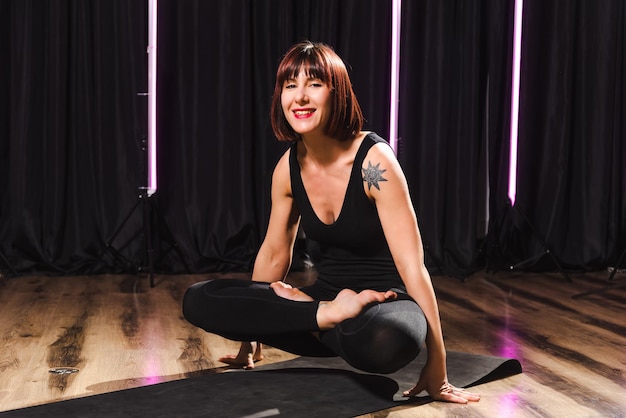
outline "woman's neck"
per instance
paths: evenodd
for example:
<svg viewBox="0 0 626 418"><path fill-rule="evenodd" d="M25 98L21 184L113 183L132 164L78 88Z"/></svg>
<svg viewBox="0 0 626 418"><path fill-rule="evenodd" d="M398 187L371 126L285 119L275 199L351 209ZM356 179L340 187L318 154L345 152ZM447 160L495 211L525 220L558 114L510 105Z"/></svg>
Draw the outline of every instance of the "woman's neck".
<svg viewBox="0 0 626 418"><path fill-rule="evenodd" d="M312 161L319 165L327 165L336 162L342 155L350 150L356 140L362 136L357 134L357 137L353 139L343 141L327 136L301 137L302 147L300 147L299 155Z"/></svg>

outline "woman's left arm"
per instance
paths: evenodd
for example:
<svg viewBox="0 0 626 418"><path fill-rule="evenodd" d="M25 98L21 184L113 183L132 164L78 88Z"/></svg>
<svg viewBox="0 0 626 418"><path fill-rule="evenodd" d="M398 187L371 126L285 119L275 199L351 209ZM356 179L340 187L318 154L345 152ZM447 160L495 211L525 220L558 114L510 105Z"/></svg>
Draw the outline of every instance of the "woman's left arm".
<svg viewBox="0 0 626 418"><path fill-rule="evenodd" d="M430 276L424 264L424 255L420 232L404 174L391 148L384 144L377 144L370 149L364 162L363 172L366 191L376 205L380 220L395 264L410 296L418 303L425 315L429 327L426 339L428 360L415 387L403 393L407 396L414 396L425 389L434 399L463 403L478 400L479 396L451 386L447 380L446 355L437 301Z"/></svg>

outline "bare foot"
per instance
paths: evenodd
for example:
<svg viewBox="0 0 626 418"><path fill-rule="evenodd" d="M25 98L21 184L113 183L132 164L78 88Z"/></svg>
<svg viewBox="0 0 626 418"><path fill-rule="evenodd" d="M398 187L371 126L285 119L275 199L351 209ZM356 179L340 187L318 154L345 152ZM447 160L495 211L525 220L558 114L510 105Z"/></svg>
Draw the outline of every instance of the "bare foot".
<svg viewBox="0 0 626 418"><path fill-rule="evenodd" d="M255 342L242 342L239 351L237 355L227 355L219 358L219 361L233 366L237 366L246 369L253 369L255 366L255 362L262 360L264 357L262 353L262 344Z"/></svg>
<svg viewBox="0 0 626 418"><path fill-rule="evenodd" d="M313 301L313 298L312 298L303 292L298 289L292 287L292 286L281 281L273 282L270 286L278 296L291 300L296 301L304 302Z"/></svg>
<svg viewBox="0 0 626 418"><path fill-rule="evenodd" d="M397 298L397 294L393 291L381 292L370 290L365 290L358 293L348 289L344 289L337 295L335 299L329 302L321 302L317 312L317 320L320 330L332 329L340 322L346 319L355 317L362 311L364 307L372 303L378 302L380 303Z"/></svg>

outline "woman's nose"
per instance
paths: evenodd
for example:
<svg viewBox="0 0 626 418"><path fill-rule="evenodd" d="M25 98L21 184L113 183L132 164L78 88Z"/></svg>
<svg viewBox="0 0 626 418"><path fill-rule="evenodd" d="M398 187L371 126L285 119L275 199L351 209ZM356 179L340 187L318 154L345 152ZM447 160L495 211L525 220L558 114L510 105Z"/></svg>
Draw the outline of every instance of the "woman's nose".
<svg viewBox="0 0 626 418"><path fill-rule="evenodd" d="M296 102L301 103L306 102L308 101L308 97L304 88L298 88L295 98Z"/></svg>

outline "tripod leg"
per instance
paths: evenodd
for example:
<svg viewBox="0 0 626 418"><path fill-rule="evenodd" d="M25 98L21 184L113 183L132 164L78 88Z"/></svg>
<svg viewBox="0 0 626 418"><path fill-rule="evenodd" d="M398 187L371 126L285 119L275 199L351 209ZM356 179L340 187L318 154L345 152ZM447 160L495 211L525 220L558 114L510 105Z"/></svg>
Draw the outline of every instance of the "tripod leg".
<svg viewBox="0 0 626 418"><path fill-rule="evenodd" d="M149 196L142 197L143 205L143 218L145 246L145 251L150 287L154 287L153 256L153 251L151 227L151 208L149 202L146 200L151 198Z"/></svg>
<svg viewBox="0 0 626 418"><path fill-rule="evenodd" d="M493 234L497 234L502 227L504 221L511 208L511 201L507 199L506 203L499 212L494 221L489 225L488 230L472 261L466 270L462 281L465 281L469 274L471 274L471 270L475 265L480 255L484 252L487 258L485 269L489 272L489 259L490 253L489 248L486 248L493 239Z"/></svg>
<svg viewBox="0 0 626 418"><path fill-rule="evenodd" d="M154 201L152 201L151 209L156 217L158 227L157 233L160 231L164 231L169 242L169 247L163 252L159 251L157 259L151 262L158 264L162 260L163 260L168 253L173 250L181 261L187 273L191 275L191 270L178 244L174 239L173 234L166 221L154 203ZM160 243L165 240L159 234L158 242Z"/></svg>
<svg viewBox="0 0 626 418"><path fill-rule="evenodd" d="M610 284L602 288L582 293L572 296L573 299L577 299L586 296L594 294L598 294L615 289L626 287L626 282L615 285L613 284L615 275L619 269L623 261L626 256L626 247L625 247L618 259L613 269L610 273L607 280Z"/></svg>
<svg viewBox="0 0 626 418"><path fill-rule="evenodd" d="M626 255L626 247L625 247L617 261L607 280L610 282L613 281L615 275L618 270L622 264L623 259Z"/></svg>
<svg viewBox="0 0 626 418"><path fill-rule="evenodd" d="M104 244L105 248L99 255L93 266L92 271L100 262L106 253L110 251L115 257L121 259L127 263L132 264L127 258L122 255L113 247L113 243L126 224L141 202L141 198L137 200L118 227L116 229L109 240Z"/></svg>
<svg viewBox="0 0 626 418"><path fill-rule="evenodd" d="M17 274L13 267L9 262L2 252L0 250L0 257L4 263L8 268L13 275L16 276Z"/></svg>
<svg viewBox="0 0 626 418"><path fill-rule="evenodd" d="M534 236L540 244L541 244L545 251L551 258L567 282L572 282L572 280L562 267L560 263L557 259L552 253L549 249L545 241L539 234L535 229L528 218L525 214L519 207L520 206L516 205L514 207L522 217L531 230Z"/></svg>

